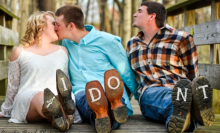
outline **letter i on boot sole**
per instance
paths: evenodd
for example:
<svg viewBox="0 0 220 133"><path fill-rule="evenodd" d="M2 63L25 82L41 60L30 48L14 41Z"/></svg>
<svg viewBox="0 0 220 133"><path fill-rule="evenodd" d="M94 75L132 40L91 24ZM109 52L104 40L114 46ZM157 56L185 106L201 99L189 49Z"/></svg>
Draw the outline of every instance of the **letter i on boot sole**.
<svg viewBox="0 0 220 133"><path fill-rule="evenodd" d="M74 114L75 110L75 105L71 95L72 93L72 87L71 83L65 73L59 69L56 72L57 89L59 99L67 115L71 115Z"/></svg>

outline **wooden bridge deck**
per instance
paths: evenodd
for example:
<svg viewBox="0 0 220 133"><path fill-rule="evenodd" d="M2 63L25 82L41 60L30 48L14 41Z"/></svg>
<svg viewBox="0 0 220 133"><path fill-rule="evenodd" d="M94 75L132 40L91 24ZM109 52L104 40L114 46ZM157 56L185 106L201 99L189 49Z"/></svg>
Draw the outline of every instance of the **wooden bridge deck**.
<svg viewBox="0 0 220 133"><path fill-rule="evenodd" d="M141 114L137 101L136 101L132 99L131 101L134 110L134 114L128 118L128 121L124 124L117 130L112 131L112 133L141 133L146 132L151 133L155 132L162 133L168 133L166 128L165 127L164 123L160 123L149 121L146 120ZM24 124L8 123L8 118L0 118L0 133L28 133L46 133L59 132L58 130L52 127L50 123L32 123ZM69 130L67 131L70 133L90 133L94 132L95 133L95 130L90 124L86 123L81 123L79 124L73 124ZM212 127L206 128L202 126L199 126L198 130L195 131L195 133L219 133L220 131L220 115L216 115L216 121ZM0 100L0 105L2 104L2 100Z"/></svg>

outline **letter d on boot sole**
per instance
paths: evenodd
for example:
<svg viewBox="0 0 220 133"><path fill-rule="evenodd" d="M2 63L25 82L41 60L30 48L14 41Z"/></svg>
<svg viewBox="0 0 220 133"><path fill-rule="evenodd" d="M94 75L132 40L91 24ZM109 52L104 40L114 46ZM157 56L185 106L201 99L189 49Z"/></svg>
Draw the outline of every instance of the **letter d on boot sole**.
<svg viewBox="0 0 220 133"><path fill-rule="evenodd" d="M96 115L95 122L96 131L99 133L109 133L111 130L111 126L110 119L108 113L108 102L106 96L102 87L99 81L91 81L86 84L86 89L85 91L86 95L86 99L88 104L91 109L95 114Z"/></svg>

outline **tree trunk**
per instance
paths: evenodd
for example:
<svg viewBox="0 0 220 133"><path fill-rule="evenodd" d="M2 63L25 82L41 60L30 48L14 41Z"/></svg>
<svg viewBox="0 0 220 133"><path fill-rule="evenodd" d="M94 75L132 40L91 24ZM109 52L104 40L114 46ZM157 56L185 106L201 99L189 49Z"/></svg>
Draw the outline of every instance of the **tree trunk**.
<svg viewBox="0 0 220 133"><path fill-rule="evenodd" d="M131 21L133 24L133 16L137 11L140 5L139 6L139 1L137 0L132 0L132 8ZM136 36L139 30L138 28L132 26L132 23L131 25L132 27L131 36Z"/></svg>
<svg viewBox="0 0 220 133"><path fill-rule="evenodd" d="M0 5L5 6L3 7L7 8L7 0L0 0Z"/></svg>
<svg viewBox="0 0 220 133"><path fill-rule="evenodd" d="M18 15L17 10L16 6L17 8L17 0L11 0L11 12L17 16ZM17 26L18 20L15 18L13 18L12 26L12 30L15 31L17 31Z"/></svg>
<svg viewBox="0 0 220 133"><path fill-rule="evenodd" d="M86 11L85 22L85 23L89 23L87 21L88 17L88 13L90 4L90 0L88 0Z"/></svg>
<svg viewBox="0 0 220 133"><path fill-rule="evenodd" d="M21 25L19 34L19 36L20 34L19 39L21 42L21 38L25 37L24 36L27 25L27 21L29 16L29 0L22 0L21 12L20 27Z"/></svg>
<svg viewBox="0 0 220 133"><path fill-rule="evenodd" d="M37 1L39 9L41 11L55 11L56 5L54 0L37 0L38 2Z"/></svg>
<svg viewBox="0 0 220 133"><path fill-rule="evenodd" d="M105 20L104 31L111 33L111 14L107 3L106 2L105 11Z"/></svg>
<svg viewBox="0 0 220 133"><path fill-rule="evenodd" d="M115 23L113 22L115 22L114 18L115 10L115 4L114 0L113 1L112 15L111 26L111 33L114 34L115 34Z"/></svg>
<svg viewBox="0 0 220 133"><path fill-rule="evenodd" d="M101 19L100 24L100 30L102 31L106 30L104 29L105 27L105 18L106 20L105 16L106 17L105 13L106 15L105 10L107 2L107 0L100 0L100 2L99 3L101 8L99 9L101 10L100 13L100 21Z"/></svg>
<svg viewBox="0 0 220 133"><path fill-rule="evenodd" d="M123 6L124 4L123 10L124 14L123 17L124 15L123 20L123 30L122 43L125 49L127 45L127 43L129 40L131 36L131 5L132 1L130 0L126 0L122 1L124 2Z"/></svg>

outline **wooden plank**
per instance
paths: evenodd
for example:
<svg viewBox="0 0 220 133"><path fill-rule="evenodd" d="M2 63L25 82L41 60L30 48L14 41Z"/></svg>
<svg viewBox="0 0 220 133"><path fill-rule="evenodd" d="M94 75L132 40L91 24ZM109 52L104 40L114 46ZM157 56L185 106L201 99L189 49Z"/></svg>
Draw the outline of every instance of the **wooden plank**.
<svg viewBox="0 0 220 133"><path fill-rule="evenodd" d="M220 43L220 19L216 20L215 20L205 23L196 25L182 28L178 30L182 30L188 33L192 33L192 27L193 29L193 36L195 44L196 45L206 45Z"/></svg>
<svg viewBox="0 0 220 133"><path fill-rule="evenodd" d="M220 65L210 64L199 64L199 71L201 76L205 76L209 81L212 87L218 90L220 90L220 81L219 83L220 79Z"/></svg>
<svg viewBox="0 0 220 133"><path fill-rule="evenodd" d="M214 44L217 43L217 37L219 37L218 34L219 29L216 24L219 23L220 23L220 20L215 20L217 21L212 21L210 22L197 25L193 26L194 32L194 41L196 45L210 44Z"/></svg>
<svg viewBox="0 0 220 133"><path fill-rule="evenodd" d="M19 17L15 15L3 6L1 5L0 4L0 8L4 13L5 11L5 15L6 14L9 16L14 18L19 19Z"/></svg>
<svg viewBox="0 0 220 133"><path fill-rule="evenodd" d="M7 28L0 26L0 45L5 45L14 46L18 45L19 42L18 37L18 32L16 32Z"/></svg>
<svg viewBox="0 0 220 133"><path fill-rule="evenodd" d="M137 101L132 98L131 102L134 110L137 110L136 114L129 117L127 122L121 125L119 129L111 131L113 133L147 133L145 132L152 133L156 133L154 132L163 133L168 133L164 123L160 123L152 121L146 120L141 114ZM8 123L8 118L0 118L0 130L2 133L11 132L15 132L28 133L26 132L41 133L39 132L49 133L53 132L56 133L61 132L50 125L52 124L44 122L40 123L29 123L25 124L19 123ZM78 124L73 124L69 130L68 131L68 132L75 133L94 133L96 132L94 128L88 123L82 123ZM216 115L216 121L211 127L207 128L203 126L199 126L195 133L215 133L219 132L220 128L220 115Z"/></svg>
<svg viewBox="0 0 220 133"><path fill-rule="evenodd" d="M8 45L9 36L8 33L8 29L4 27L1 27L0 36L1 40L0 44L7 45Z"/></svg>
<svg viewBox="0 0 220 133"><path fill-rule="evenodd" d="M220 114L220 90L214 89L213 90L213 98L212 102L213 100L212 104L213 110L215 113L216 114Z"/></svg>
<svg viewBox="0 0 220 133"><path fill-rule="evenodd" d="M198 1L201 1L199 0L181 0L181 1L173 5L166 7L167 12L171 12L172 11L183 7L194 3Z"/></svg>
<svg viewBox="0 0 220 133"><path fill-rule="evenodd" d="M213 90L213 99L212 106L215 113L220 113L220 98L219 100L220 92L220 81L219 83L220 77L220 65L203 64L199 64L199 71L201 76L205 76L209 81L211 85L214 89Z"/></svg>

